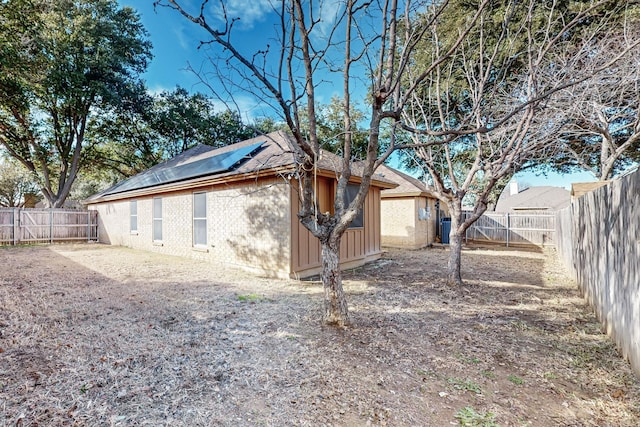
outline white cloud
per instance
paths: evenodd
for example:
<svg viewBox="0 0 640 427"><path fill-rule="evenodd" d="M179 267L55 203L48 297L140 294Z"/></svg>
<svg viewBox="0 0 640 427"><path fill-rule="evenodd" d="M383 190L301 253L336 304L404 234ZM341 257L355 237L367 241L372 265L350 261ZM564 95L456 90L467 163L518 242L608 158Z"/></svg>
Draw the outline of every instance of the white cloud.
<svg viewBox="0 0 640 427"><path fill-rule="evenodd" d="M164 92L169 92L173 90L175 88L168 88L164 86L159 84L154 84L156 85L148 86L146 92L149 94L153 96L159 95Z"/></svg>
<svg viewBox="0 0 640 427"><path fill-rule="evenodd" d="M266 20L269 14L274 11L274 6L272 0L254 0L250 1L244 0L230 0L225 2L227 15L228 19L240 18L239 23L235 24L244 29L251 29L255 24ZM218 19L223 23L224 17L223 10L219 4L213 3L211 7L214 15Z"/></svg>
<svg viewBox="0 0 640 427"><path fill-rule="evenodd" d="M193 29L190 27L188 28L183 24L179 25L172 26L172 32L174 35L174 41L179 45L181 49L185 50L194 48L194 43L191 36L186 35Z"/></svg>
<svg viewBox="0 0 640 427"><path fill-rule="evenodd" d="M214 110L217 112L221 112L228 109L239 113L244 123L252 123L256 118L260 118L273 115L273 110L268 106L248 94L246 95L235 95L232 102L225 102L218 100L213 100Z"/></svg>
<svg viewBox="0 0 640 427"><path fill-rule="evenodd" d="M321 7L319 11L315 11L320 14L320 21L318 27L319 32L322 37L328 37L331 31L335 25L339 17L344 11L344 1L340 0L326 0L320 3Z"/></svg>

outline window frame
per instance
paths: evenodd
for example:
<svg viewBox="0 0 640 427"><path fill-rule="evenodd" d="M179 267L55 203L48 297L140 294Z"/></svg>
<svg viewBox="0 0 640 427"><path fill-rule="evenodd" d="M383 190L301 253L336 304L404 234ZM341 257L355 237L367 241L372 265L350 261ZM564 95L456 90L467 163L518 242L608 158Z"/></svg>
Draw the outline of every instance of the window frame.
<svg viewBox="0 0 640 427"><path fill-rule="evenodd" d="M130 216L130 233L133 234L138 234L138 205L137 200L130 200L129 204Z"/></svg>
<svg viewBox="0 0 640 427"><path fill-rule="evenodd" d="M193 201L192 216L192 243L193 247L199 248L203 248L207 246L208 242L208 235L207 206L207 191L201 191L199 192L194 192L192 200ZM204 223L204 242L198 242L196 231L197 229L196 224L199 223ZM196 199L199 196L203 196L204 200L201 201L205 204L201 207L204 209L204 216L197 216L197 212Z"/></svg>
<svg viewBox="0 0 640 427"><path fill-rule="evenodd" d="M163 242L163 206L162 197L153 197L152 202L152 238L154 242ZM156 238L158 230L159 232L159 238L160 239ZM156 202L159 202L159 208L156 203Z"/></svg>
<svg viewBox="0 0 640 427"><path fill-rule="evenodd" d="M359 184L352 183L348 183L344 193L344 203L345 209L351 202L356 196L360 186ZM353 221L349 224L348 229L353 229L364 228L365 221L364 220L364 212L366 201L366 196L365 201Z"/></svg>

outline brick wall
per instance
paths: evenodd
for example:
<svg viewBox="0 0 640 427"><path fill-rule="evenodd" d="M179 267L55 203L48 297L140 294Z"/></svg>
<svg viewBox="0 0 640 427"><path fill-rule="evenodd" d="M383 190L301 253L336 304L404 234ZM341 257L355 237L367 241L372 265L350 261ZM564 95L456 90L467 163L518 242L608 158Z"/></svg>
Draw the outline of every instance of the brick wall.
<svg viewBox="0 0 640 427"><path fill-rule="evenodd" d="M96 204L89 207L99 211L99 237L101 242L238 266L261 274L288 277L290 268L290 189L282 180L275 179L254 181L242 184L224 185L136 198L138 217L138 232L133 234L130 230L130 199ZM207 246L193 247L193 193L205 191L207 195ZM162 197L162 220L163 234L161 242L153 242L153 197Z"/></svg>
<svg viewBox="0 0 640 427"><path fill-rule="evenodd" d="M423 247L434 241L435 233L435 201L424 197L388 197L381 200L381 240L383 246L415 249ZM428 202L431 214L430 218L423 220L419 220L418 215L419 209L425 209Z"/></svg>

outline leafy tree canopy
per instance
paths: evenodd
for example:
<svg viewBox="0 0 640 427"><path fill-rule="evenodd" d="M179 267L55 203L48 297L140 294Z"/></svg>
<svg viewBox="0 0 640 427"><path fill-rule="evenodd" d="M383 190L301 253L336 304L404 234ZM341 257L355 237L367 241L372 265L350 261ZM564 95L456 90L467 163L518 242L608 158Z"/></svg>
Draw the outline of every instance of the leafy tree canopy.
<svg viewBox="0 0 640 427"><path fill-rule="evenodd" d="M15 161L11 159L6 159L0 156L0 207L21 207L25 202L28 195L36 195L38 189L36 184L26 169Z"/></svg>
<svg viewBox="0 0 640 427"><path fill-rule="evenodd" d="M120 8L115 0L8 0L0 3L0 129L0 142L10 154L36 175L43 194L51 206L57 207L63 204L79 171L86 166L96 142L84 138L89 122L107 108L121 104L134 93L139 82L138 75L145 70L150 57L151 44L137 14L130 8Z"/></svg>
<svg viewBox="0 0 640 427"><path fill-rule="evenodd" d="M264 131L268 131L277 125L266 120L258 122L253 126L245 125L238 113L227 110L217 112L211 99L203 93L190 94L186 89L180 87L154 95L147 93L145 87L140 87L136 102L114 108L94 122L89 133L101 141L99 150L95 152L95 161L107 169L117 172L116 179L133 175L199 144L209 145L219 147L235 143L255 136Z"/></svg>

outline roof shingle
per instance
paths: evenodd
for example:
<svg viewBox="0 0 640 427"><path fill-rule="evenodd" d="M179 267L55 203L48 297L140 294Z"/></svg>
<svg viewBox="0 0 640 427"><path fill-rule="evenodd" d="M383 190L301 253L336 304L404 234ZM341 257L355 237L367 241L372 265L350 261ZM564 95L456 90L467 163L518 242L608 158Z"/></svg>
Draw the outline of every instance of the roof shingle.
<svg viewBox="0 0 640 427"><path fill-rule="evenodd" d="M296 165L295 158L295 142L289 133L282 131L265 134L238 143L218 148L204 145L198 145L172 158L90 197L84 203L92 203L108 199L112 200L137 195L142 191L158 192L160 188L170 191L172 186L193 184L194 186L211 179L218 181L241 179L251 175L275 174L281 172L295 172ZM260 148L243 158L231 168L216 173L206 173L165 182L155 182L147 177L158 175L166 175L177 168L183 168L187 165L247 147L260 143ZM322 150L318 162L318 172L327 175L337 175L342 163L342 158L332 153ZM398 184L375 173L371 181L376 185L386 188L391 188ZM118 191L128 180L134 180L151 183L142 187L126 189L125 191ZM355 161L352 165L352 176L357 177L362 176L362 166Z"/></svg>

